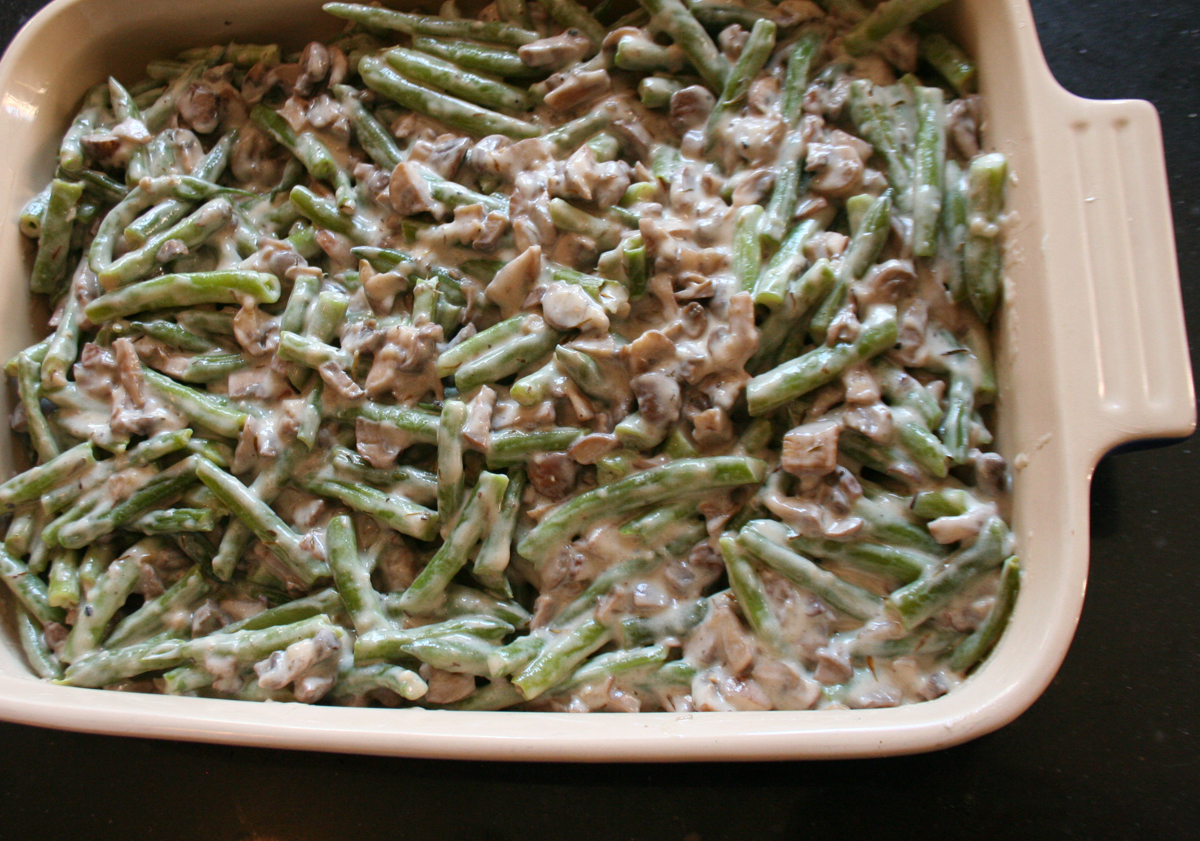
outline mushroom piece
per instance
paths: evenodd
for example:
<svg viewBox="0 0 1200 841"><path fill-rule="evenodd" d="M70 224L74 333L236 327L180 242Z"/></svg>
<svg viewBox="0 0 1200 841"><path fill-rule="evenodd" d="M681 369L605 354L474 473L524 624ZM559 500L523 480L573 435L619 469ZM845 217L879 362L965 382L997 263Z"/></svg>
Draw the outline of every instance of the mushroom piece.
<svg viewBox="0 0 1200 841"><path fill-rule="evenodd" d="M419 139L412 144L408 160L413 162L420 163L436 174L446 179L452 179L472 146L470 138L445 133L433 140Z"/></svg>
<svg viewBox="0 0 1200 841"><path fill-rule="evenodd" d="M611 89L611 79L607 71L603 69L594 70L575 70L566 75L561 84L553 88L544 98L545 104L554 110L562 112L571 110L608 93Z"/></svg>
<svg viewBox="0 0 1200 841"><path fill-rule="evenodd" d="M674 377L654 370L640 375L630 380L630 386L637 401L639 415L649 424L658 427L669 426L679 420L682 408L682 399L680 386Z"/></svg>
<svg viewBox="0 0 1200 841"><path fill-rule="evenodd" d="M855 298L861 306L876 303L894 303L912 287L917 278L912 262L908 260L892 259L873 266L860 281L856 282L854 288Z"/></svg>
<svg viewBox="0 0 1200 841"><path fill-rule="evenodd" d="M302 96L309 96L328 75L330 71L331 61L329 50L321 43L315 41L309 43L302 52L299 63L300 72L294 86L295 92Z"/></svg>
<svg viewBox="0 0 1200 841"><path fill-rule="evenodd" d="M853 145L816 142L811 142L807 148L805 169L815 174L810 187L814 192L837 196L848 195L857 191L861 186L865 169L865 165L858 151Z"/></svg>
<svg viewBox="0 0 1200 841"><path fill-rule="evenodd" d="M668 114L671 125L681 135L692 129L701 127L706 123L716 103L715 96L706 88L699 85L692 85L675 92L670 99Z"/></svg>
<svg viewBox="0 0 1200 841"><path fill-rule="evenodd" d="M219 122L218 97L210 87L204 84L192 84L180 99L177 106L179 114L195 131L201 134L209 134L217 129Z"/></svg>
<svg viewBox="0 0 1200 841"><path fill-rule="evenodd" d="M541 299L542 308L546 323L558 330L566 330L577 329L604 332L608 330L609 320L601 305L593 300L582 287L572 284L555 282L549 285Z"/></svg>
<svg viewBox="0 0 1200 841"><path fill-rule="evenodd" d="M389 183L389 199L393 209L399 216L409 216L431 211L436 217L444 212L444 206L433 198L429 182L422 175L418 166L409 162L402 162L396 166L392 173Z"/></svg>
<svg viewBox="0 0 1200 841"><path fill-rule="evenodd" d="M574 64L587 55L591 48L591 41L575 29L568 29L558 35L537 40L519 47L517 52L523 64L532 68L544 68L559 69Z"/></svg>
<svg viewBox="0 0 1200 841"><path fill-rule="evenodd" d="M538 245L531 245L518 256L500 269L488 284L484 291L485 298L500 307L505 318L519 310L542 271L542 248Z"/></svg>

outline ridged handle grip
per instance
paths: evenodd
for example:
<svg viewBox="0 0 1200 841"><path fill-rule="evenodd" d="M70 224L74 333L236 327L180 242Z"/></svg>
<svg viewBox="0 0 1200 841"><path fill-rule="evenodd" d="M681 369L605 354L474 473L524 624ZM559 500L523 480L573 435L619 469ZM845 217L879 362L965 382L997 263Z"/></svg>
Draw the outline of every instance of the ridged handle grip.
<svg viewBox="0 0 1200 841"><path fill-rule="evenodd" d="M1093 394L1071 409L1080 413L1093 440L1087 442L1096 458L1117 445L1138 439L1188 436L1196 427L1196 407L1179 281L1160 126L1154 106L1141 100L1097 101L1081 99L1064 93L1057 175L1069 200L1057 205L1055 218L1047 219L1045 255L1050 278L1073 277L1074 305L1055 307L1056 330L1073 376L1098 385Z"/></svg>

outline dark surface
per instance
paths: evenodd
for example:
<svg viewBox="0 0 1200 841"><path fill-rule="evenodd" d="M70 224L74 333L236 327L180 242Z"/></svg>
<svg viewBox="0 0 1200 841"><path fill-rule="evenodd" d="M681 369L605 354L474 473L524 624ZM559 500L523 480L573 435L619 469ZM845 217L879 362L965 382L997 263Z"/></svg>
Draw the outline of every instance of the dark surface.
<svg viewBox="0 0 1200 841"><path fill-rule="evenodd" d="M88 736L0 724L0 838L335 839L351 838L474 839L724 839L929 837L975 837L1200 838L1200 516L1200 458L1192 441L1108 456L1097 469L1092 498L1092 571L1080 629L1059 675L1041 699L1011 726L962 747L917 757L848 762L631 766L510 765L368 758ZM1032 0L1049 64L1065 87L1088 98L1148 98L1162 116L1185 306L1191 336L1200 334L1200 4L1193 0ZM0 37L5 42L41 2L0 2Z"/></svg>

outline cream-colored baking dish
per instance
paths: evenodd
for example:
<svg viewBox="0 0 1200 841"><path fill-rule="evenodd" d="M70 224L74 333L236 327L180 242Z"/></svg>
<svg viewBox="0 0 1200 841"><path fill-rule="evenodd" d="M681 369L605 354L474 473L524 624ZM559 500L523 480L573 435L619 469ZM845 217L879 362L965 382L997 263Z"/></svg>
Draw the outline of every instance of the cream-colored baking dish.
<svg viewBox="0 0 1200 841"><path fill-rule="evenodd" d="M934 701L890 710L593 715L340 708L140 695L45 685L24 664L6 612L0 635L0 716L12 721L91 732L293 748L432 757L525 760L692 760L880 756L934 749L959 743L1005 725L1032 704L1057 671L1075 630L1087 582L1089 482L1095 463L1106 450L1133 439L1188 435L1195 426L1195 410L1157 114L1146 101L1082 101L1058 87L1044 63L1027 0L955 0L943 13L946 24L979 60L990 144L1008 155L1016 178L1010 193L1011 227L1005 304L997 331L1001 382L998 446L1017 468L1012 513L1026 575L1010 626L988 662L954 692ZM295 47L338 28L314 0L208 0L56 0L25 25L0 64L0 265L1 359L30 344L38 331L26 287L28 256L15 224L21 206L49 179L59 138L87 86L109 74L135 79L148 61L188 47L232 40L280 40ZM0 476L10 473L10 447L0 447Z"/></svg>

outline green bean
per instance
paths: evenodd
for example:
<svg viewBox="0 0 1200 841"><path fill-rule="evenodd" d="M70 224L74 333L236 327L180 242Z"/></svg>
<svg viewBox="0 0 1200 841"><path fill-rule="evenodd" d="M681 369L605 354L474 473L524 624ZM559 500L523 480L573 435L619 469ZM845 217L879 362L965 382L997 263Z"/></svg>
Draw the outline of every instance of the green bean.
<svg viewBox="0 0 1200 841"><path fill-rule="evenodd" d="M73 175L81 171L84 164L84 154L81 142L82 137L92 132L99 125L102 110L107 106L109 93L107 84L100 84L91 88L85 96L82 108L76 116L61 143L58 158L60 167L67 173Z"/></svg>
<svg viewBox="0 0 1200 841"><path fill-rule="evenodd" d="M195 605L212 591L212 587L204 578L198 566L190 569L177 581L155 598L147 600L140 608L121 620L104 642L104 647L111 650L142 642L168 629L169 625L189 622Z"/></svg>
<svg viewBox="0 0 1200 841"><path fill-rule="evenodd" d="M77 176L84 189L86 195L90 195L104 202L119 202L135 189L127 187L101 172L84 168Z"/></svg>
<svg viewBox="0 0 1200 841"><path fill-rule="evenodd" d="M580 437L586 434L586 430L574 427L551 427L531 431L517 430L507 430L491 433L487 455L487 462L489 469L498 469L523 463L535 454L564 451Z"/></svg>
<svg viewBox="0 0 1200 841"><path fill-rule="evenodd" d="M839 446L842 453L859 464L891 477L903 484L911 486L925 480L926 474L903 448L890 443L880 443L854 430L845 430L839 441Z"/></svg>
<svg viewBox="0 0 1200 841"><path fill-rule="evenodd" d="M919 492L914 496L910 508L914 515L923 519L933 519L949 516L959 516L983 504L966 490L954 488L941 488L937 490Z"/></svg>
<svg viewBox="0 0 1200 841"><path fill-rule="evenodd" d="M267 628L294 624L300 621L323 615L336 616L343 607L343 603L337 590L331 587L317 591L311 595L300 598L269 608L244 619L227 625L222 630L223 634L244 630L259 630Z"/></svg>
<svg viewBox="0 0 1200 841"><path fill-rule="evenodd" d="M717 101L706 126L706 152L711 153L726 131L728 122L747 96L752 83L762 70L774 49L777 28L774 22L764 18L756 21L738 58L725 77ZM698 67L702 76L705 72Z"/></svg>
<svg viewBox="0 0 1200 841"><path fill-rule="evenodd" d="M423 53L396 47L385 53L384 58L393 69L412 81L430 85L480 106L519 112L528 110L536 104L535 98L527 91L466 70L448 61Z"/></svg>
<svg viewBox="0 0 1200 841"><path fill-rule="evenodd" d="M620 239L620 229L610 223L576 207L561 199L551 199L548 207L550 218L556 227L563 231L578 233L593 239L599 248L607 250L615 246Z"/></svg>
<svg viewBox="0 0 1200 841"><path fill-rule="evenodd" d="M937 241L943 192L943 174L946 140L945 114L942 89L917 86L915 90L918 124L916 139L912 207L913 229L913 253L919 257L932 257L937 253Z"/></svg>
<svg viewBox="0 0 1200 841"><path fill-rule="evenodd" d="M179 101L210 64L202 60L191 63L177 78L173 80L162 95L142 114L142 120L149 132L155 134L159 132L176 112Z"/></svg>
<svg viewBox="0 0 1200 841"><path fill-rule="evenodd" d="M751 416L763 415L833 380L848 368L870 359L891 347L896 341L898 334L895 309L889 305L877 305L870 310L863 321L860 334L853 342L829 347L820 347L754 378L747 384L746 393Z"/></svg>
<svg viewBox="0 0 1200 841"><path fill-rule="evenodd" d="M956 646L950 656L950 668L963 673L985 656L999 638L1005 627L1019 591L1021 578L1021 567L1016 555L1005 560L1001 569L999 587L992 608L978 628Z"/></svg>
<svg viewBox="0 0 1200 841"><path fill-rule="evenodd" d="M175 316L177 322L186 329L192 332L200 332L215 336L233 336L233 313L226 311L197 310L178 311Z"/></svg>
<svg viewBox="0 0 1200 841"><path fill-rule="evenodd" d="M150 511L130 521L127 525L130 529L148 535L171 534L182 532L212 532L216 526L216 513L210 508L172 508L156 511Z"/></svg>
<svg viewBox="0 0 1200 841"><path fill-rule="evenodd" d="M606 402L619 392L615 383L595 359L582 351L559 345L554 352L558 366L584 393L601 401Z"/></svg>
<svg viewBox="0 0 1200 841"><path fill-rule="evenodd" d="M85 603L77 613L75 622L62 649L61 658L65 663L71 663L98 647L104 636L108 624L132 593L141 576L141 564L149 560L162 546L159 538L147 538L127 550L109 565L87 597Z"/></svg>
<svg viewBox="0 0 1200 841"><path fill-rule="evenodd" d="M764 585L748 555L732 533L720 537L719 545L729 582L741 612L751 629L764 646L777 653L784 653L788 648L780 623L773 611Z"/></svg>
<svg viewBox="0 0 1200 841"><path fill-rule="evenodd" d="M607 34L607 29L595 19L586 7L574 0L536 0L563 28L568 30L575 29L591 41L593 50L598 50Z"/></svg>
<svg viewBox="0 0 1200 841"><path fill-rule="evenodd" d="M974 158L969 166L967 200L968 225L963 254L963 271L968 298L979 317L986 325L1001 297L1002 235L1002 214L1007 176L1007 160L998 152Z"/></svg>
<svg viewBox="0 0 1200 841"><path fill-rule="evenodd" d="M783 304L792 281L805 266L807 259L804 254L804 249L808 242L825 227L826 222L824 216L806 220L792 228L786 239L754 281L752 291L755 304L764 305L774 309ZM803 305L793 307L794 314L786 321L791 322L816 301L808 301ZM800 287L806 286L802 280Z"/></svg>
<svg viewBox="0 0 1200 841"><path fill-rule="evenodd" d="M498 680L518 672L531 662L546 645L546 638L536 634L530 634L518 638L507 644L498 648L489 655L488 660L489 677L493 680Z"/></svg>
<svg viewBox="0 0 1200 841"><path fill-rule="evenodd" d="M446 601L443 608L448 616L485 615L492 616L510 624L517 629L527 628L532 615L518 602L510 598L502 599L462 585L451 584L446 591Z"/></svg>
<svg viewBox="0 0 1200 841"><path fill-rule="evenodd" d="M194 356L188 361L185 368L179 376L184 382L195 383L208 383L224 380L231 374L249 367L250 363L241 353L231 353L215 352Z"/></svg>
<svg viewBox="0 0 1200 841"><path fill-rule="evenodd" d="M870 80L860 79L851 83L847 105L851 119L861 135L873 145L876 154L881 155L888 165L887 175L891 186L901 198L906 197L912 178L912 162L905 153L896 117L878 88Z"/></svg>
<svg viewBox="0 0 1200 841"><path fill-rule="evenodd" d="M735 215L732 251L732 260L734 275L739 289L749 292L753 291L762 271L762 244L759 237L759 229L764 211L760 205L749 205L739 209Z"/></svg>
<svg viewBox="0 0 1200 841"><path fill-rule="evenodd" d="M316 225L346 236L358 243L370 241L373 233L364 218L356 215L345 215L339 212L338 208L334 203L319 197L305 186L297 185L290 190L289 199L304 217L310 220Z"/></svg>
<svg viewBox="0 0 1200 841"><path fill-rule="evenodd" d="M88 512L83 516L71 522L67 522L58 529L56 542L67 549L80 549L138 518L157 505L165 504L174 499L196 480L195 471L201 457L193 455L156 474L110 509L107 502Z"/></svg>
<svg viewBox="0 0 1200 841"><path fill-rule="evenodd" d="M362 24L369 27L394 30L410 35L422 35L465 39L518 47L538 39L539 33L501 22L487 22L471 20L451 20L436 17L403 13L375 7L344 3L327 3L322 8L331 15Z"/></svg>
<svg viewBox="0 0 1200 841"><path fill-rule="evenodd" d="M420 504L426 505L436 503L437 481L436 475L412 466L402 465L387 469L373 468L360 454L343 447L333 447L330 456L330 461L336 474L342 474L342 478L377 485L386 486Z"/></svg>
<svg viewBox="0 0 1200 841"><path fill-rule="evenodd" d="M238 304L249 298L261 303L274 303L280 297L280 284L275 276L267 273L248 271L226 270L222 271L169 274L130 285L97 298L85 307L84 314L92 323L100 323L125 316L164 307L185 307L209 303Z"/></svg>
<svg viewBox="0 0 1200 841"><path fill-rule="evenodd" d="M400 601L400 606L409 614L427 614L436 609L445 598L444 592L450 581L467 562L469 553L485 532L499 519L500 507L508 482L507 476L483 472L480 477L457 522L448 533L441 547L406 591Z"/></svg>
<svg viewBox="0 0 1200 841"><path fill-rule="evenodd" d="M328 149L314 133L307 131L296 133L280 114L260 104L251 111L251 118L255 124L281 144L299 160L314 179L325 181L336 190L336 201L339 211L347 215L353 215L357 206L354 190L349 175L336 161Z"/></svg>
<svg viewBox="0 0 1200 841"><path fill-rule="evenodd" d="M611 639L611 632L603 625L593 619L585 619L578 626L562 633L552 642L540 651L537 656L511 681L527 700L532 700L568 678L575 669L590 655L599 649Z"/></svg>
<svg viewBox="0 0 1200 841"><path fill-rule="evenodd" d="M795 545L796 538L788 539L786 530L779 522L756 520L744 527L737 538L737 543L758 560L791 581L797 586L810 592L851 617L866 620L876 615L882 603L879 597L862 588L843 580L833 573L818 566L810 560L788 548L788 543Z"/></svg>
<svg viewBox="0 0 1200 841"><path fill-rule="evenodd" d="M665 645L650 645L642 648L609 652L592 658L574 671L569 678L558 687L558 691L564 691L622 676L634 672L656 669L665 662L670 652Z"/></svg>
<svg viewBox="0 0 1200 841"><path fill-rule="evenodd" d="M458 98L422 87L409 81L386 66L381 58L364 58L358 66L364 83L373 90L405 107L477 136L499 134L518 139L538 136L542 131L531 123L491 111Z"/></svg>
<svg viewBox="0 0 1200 841"><path fill-rule="evenodd" d="M675 44L664 47L641 35L624 35L618 40L614 54L613 62L618 68L629 71L647 73L653 72L680 73L686 62L686 56L682 48ZM652 79L659 83L670 83L677 90L683 87L682 83L666 77L657 76L643 78L642 83ZM665 107L666 101L658 105L645 104L649 107Z"/></svg>
<svg viewBox="0 0 1200 841"><path fill-rule="evenodd" d="M23 607L16 611L16 620L19 640L29 665L38 676L47 680L61 679L63 675L61 664L46 641L42 629L34 618Z"/></svg>
<svg viewBox="0 0 1200 841"><path fill-rule="evenodd" d="M975 381L971 376L956 366L951 372L949 386L946 398L946 409L938 433L950 459L958 465L966 462L970 445L969 426L974 408Z"/></svg>
<svg viewBox="0 0 1200 841"><path fill-rule="evenodd" d="M915 548L896 546L864 540L842 541L815 538L804 535L797 535L788 539L788 544L795 550L823 560L830 560L876 574L898 579L903 583L911 582L941 562L939 557Z"/></svg>
<svg viewBox="0 0 1200 841"><path fill-rule="evenodd" d="M581 145L596 134L609 128L618 118L619 113L615 104L610 101L601 104L587 113L569 122L563 124L545 133L542 139L561 154L571 154Z"/></svg>
<svg viewBox="0 0 1200 841"><path fill-rule="evenodd" d="M704 28L679 0L639 0L639 4L650 14L653 27L667 33L685 52L689 61L706 83L716 92L724 89L726 78L730 71L728 62L721 54Z"/></svg>
<svg viewBox="0 0 1200 841"><path fill-rule="evenodd" d="M143 375L148 385L170 406L199 425L219 435L236 439L239 435L248 415L237 409L217 395L192 389L154 371L143 368Z"/></svg>
<svg viewBox="0 0 1200 841"><path fill-rule="evenodd" d="M178 349L197 353L201 353L216 350L218 346L208 339L193 332L174 322L162 320L152 321L134 321L130 323L130 327L152 338Z"/></svg>
<svg viewBox="0 0 1200 841"><path fill-rule="evenodd" d="M958 592L977 576L1000 565L1007 556L1007 546L1010 541L1008 529L997 516L985 523L974 543L953 553L940 568L891 593L887 600L888 607L895 612L906 629L915 628L935 613L943 609Z"/></svg>
<svg viewBox="0 0 1200 841"><path fill-rule="evenodd" d="M514 50L463 41L446 40L424 36L415 36L412 40L412 48L452 63L463 69L505 78L525 78L543 74L536 68L531 68L522 62L518 53Z"/></svg>
<svg viewBox="0 0 1200 841"><path fill-rule="evenodd" d="M468 412L466 404L458 400L448 400L444 403L440 419L438 435L437 473L438 487L437 494L438 514L441 525L441 534L444 539L454 524L460 510L465 492L463 456L463 429L467 419Z"/></svg>
<svg viewBox="0 0 1200 841"><path fill-rule="evenodd" d="M66 613L62 608L49 605L48 600L47 586L28 566L8 553L7 549L0 549L0 576L26 610L43 626L51 622L63 623Z"/></svg>
<svg viewBox="0 0 1200 841"><path fill-rule="evenodd" d="M939 271L940 279L955 302L961 302L967 299L968 293L963 270L963 258L968 229L968 206L963 174L957 162L947 159L944 170L942 211L939 222L939 241L938 258L935 264Z"/></svg>
<svg viewBox="0 0 1200 841"><path fill-rule="evenodd" d="M439 527L439 514L400 496L387 494L373 488L336 481L307 478L298 478L295 483L312 494L337 499L349 507L370 515L380 522L401 533L409 535L423 541L430 541L436 537Z"/></svg>
<svg viewBox="0 0 1200 841"><path fill-rule="evenodd" d="M344 85L336 85L332 88L347 115L359 143L377 165L389 171L402 161L403 157L392 136L365 107L359 99L354 88Z"/></svg>
<svg viewBox="0 0 1200 841"><path fill-rule="evenodd" d="M659 446L666 438L670 430L666 425L647 421L639 412L633 412L625 417L613 430L622 445L629 448L645 452Z"/></svg>
<svg viewBox="0 0 1200 841"><path fill-rule="evenodd" d="M357 633L362 634L387 624L378 595L371 584L369 571L360 556L353 522L349 516L339 515L330 521L326 531L326 554L334 582Z"/></svg>
<svg viewBox="0 0 1200 841"><path fill-rule="evenodd" d="M76 206L83 192L83 184L55 179L51 184L51 190L42 220L37 252L30 281L30 290L37 294L55 295L59 291L66 274L71 232Z"/></svg>
<svg viewBox="0 0 1200 841"><path fill-rule="evenodd" d="M461 393L468 394L480 386L496 382L517 372L531 363L545 356L553 351L561 335L547 326L540 318L533 317L524 327L523 334L515 337L458 367L454 375L455 383Z"/></svg>
<svg viewBox="0 0 1200 841"><path fill-rule="evenodd" d="M331 688L328 697L336 701L346 700L356 701L371 693L381 689L388 690L409 701L418 700L426 694L428 686L416 673L404 668L382 664L356 667L347 673L339 675L338 682Z"/></svg>
<svg viewBox="0 0 1200 841"><path fill-rule="evenodd" d="M976 73L976 65L961 49L943 34L936 32L927 32L922 34L919 44L920 55L942 75L954 88L959 94L965 96L973 93Z"/></svg>
<svg viewBox="0 0 1200 841"><path fill-rule="evenodd" d="M673 95L683 88L682 84L674 79L658 76L645 76L638 84L638 98L647 108L656 109L667 108Z"/></svg>
<svg viewBox="0 0 1200 841"><path fill-rule="evenodd" d="M300 364L315 370L324 364L331 364L344 370L351 369L354 360L350 353L319 341L291 332L281 331L277 353L280 359Z"/></svg>
<svg viewBox="0 0 1200 841"><path fill-rule="evenodd" d="M352 420L358 417L378 423L390 424L408 435L414 443L435 444L437 439L438 415L416 408L386 405L363 400L361 403L351 406L334 407L331 414L340 420Z"/></svg>
<svg viewBox="0 0 1200 841"><path fill-rule="evenodd" d="M3 545L8 552L17 557L22 557L28 554L35 535L40 534L41 529L44 525L41 506L32 510L28 509L13 513L6 531Z"/></svg>
<svg viewBox="0 0 1200 841"><path fill-rule="evenodd" d="M733 24L738 24L749 31L757 21L768 18L766 14L752 9L730 3L711 2L707 0L689 0L688 5L689 10L698 21L708 28L719 30Z"/></svg>
<svg viewBox="0 0 1200 841"><path fill-rule="evenodd" d="M894 31L909 25L923 15L937 7L945 4L948 0L884 0L843 37L843 47L852 55L861 55L873 49L885 38Z"/></svg>
<svg viewBox="0 0 1200 841"><path fill-rule="evenodd" d="M469 634L452 634L433 638L417 639L400 647L402 651L433 667L446 671L484 676L488 674L487 659L489 654L496 649L496 645Z"/></svg>
<svg viewBox="0 0 1200 841"><path fill-rule="evenodd" d="M169 669L181 664L185 660L179 639L156 637L144 642L111 651L98 649L89 652L70 664L62 678L55 682L69 686L103 687L151 670Z"/></svg>
<svg viewBox="0 0 1200 841"><path fill-rule="evenodd" d="M196 474L213 492L221 503L252 531L257 538L307 587L328 573L326 564L313 556L311 552L302 546L298 537L268 505L259 499L239 481L206 460L198 459Z"/></svg>
<svg viewBox="0 0 1200 841"><path fill-rule="evenodd" d="M404 655L403 647L416 640L461 633L468 633L481 638L496 641L514 631L512 625L494 617L486 616L462 616L436 623L409 628L381 628L359 636L354 647L356 665L374 661L395 659Z"/></svg>
<svg viewBox="0 0 1200 841"><path fill-rule="evenodd" d="M39 239L44 218L47 209L53 183L52 181L25 204L19 217L19 227L22 234L31 239Z"/></svg>
<svg viewBox="0 0 1200 841"><path fill-rule="evenodd" d="M153 271L158 265L158 254L163 245L169 241L178 240L190 249L204 242L217 231L229 223L233 213L231 204L225 198L218 198L207 203L172 227L149 238L141 247L122 256L107 266L102 266L96 273L104 289L111 293L138 280Z"/></svg>
<svg viewBox="0 0 1200 841"><path fill-rule="evenodd" d="M71 610L79 604L81 596L78 568L81 554L74 550L64 550L56 555L50 565L47 595L47 601L50 606Z"/></svg>
<svg viewBox="0 0 1200 841"><path fill-rule="evenodd" d="M837 269L837 282L813 317L810 331L818 340L823 340L830 324L844 305L849 293L850 285L855 279L861 278L875 261L889 238L892 206L890 189L872 202L865 212L858 227L848 247L841 257Z"/></svg>
<svg viewBox="0 0 1200 841"><path fill-rule="evenodd" d="M646 645L670 638L681 639L687 636L708 614L710 598L702 598L684 602L650 617L631 617L623 620L621 624L621 633L625 645Z"/></svg>
<svg viewBox="0 0 1200 841"><path fill-rule="evenodd" d="M579 495L560 506L541 520L518 544L518 553L536 564L546 561L562 546L603 517L627 513L643 506L660 505L683 496L721 488L761 482L767 466L759 460L739 457L713 457L679 461L645 470L597 489Z"/></svg>

